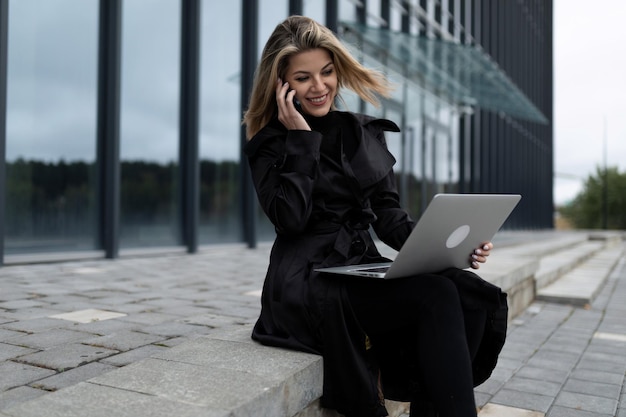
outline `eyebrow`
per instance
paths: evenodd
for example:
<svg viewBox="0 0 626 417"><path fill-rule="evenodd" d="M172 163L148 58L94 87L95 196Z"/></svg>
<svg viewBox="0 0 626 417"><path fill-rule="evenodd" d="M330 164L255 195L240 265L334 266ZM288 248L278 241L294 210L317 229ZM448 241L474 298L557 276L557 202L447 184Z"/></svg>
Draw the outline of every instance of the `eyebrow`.
<svg viewBox="0 0 626 417"><path fill-rule="evenodd" d="M295 75L298 74L309 74L309 72L308 71L298 70L299 71L295 71L291 74ZM334 65L332 61L330 61L323 67L322 68L322 72L330 66Z"/></svg>

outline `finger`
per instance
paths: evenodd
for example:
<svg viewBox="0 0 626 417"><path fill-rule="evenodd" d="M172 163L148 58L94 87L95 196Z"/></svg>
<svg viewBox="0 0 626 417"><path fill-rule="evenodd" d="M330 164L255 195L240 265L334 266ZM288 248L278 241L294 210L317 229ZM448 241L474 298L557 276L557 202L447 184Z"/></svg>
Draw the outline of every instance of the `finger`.
<svg viewBox="0 0 626 417"><path fill-rule="evenodd" d="M283 83L280 79L277 81L276 90L276 100L278 104L284 103L284 99L286 91L288 87L288 83Z"/></svg>
<svg viewBox="0 0 626 417"><path fill-rule="evenodd" d="M482 256L474 254L471 257L472 262L486 263L486 257L484 256Z"/></svg>

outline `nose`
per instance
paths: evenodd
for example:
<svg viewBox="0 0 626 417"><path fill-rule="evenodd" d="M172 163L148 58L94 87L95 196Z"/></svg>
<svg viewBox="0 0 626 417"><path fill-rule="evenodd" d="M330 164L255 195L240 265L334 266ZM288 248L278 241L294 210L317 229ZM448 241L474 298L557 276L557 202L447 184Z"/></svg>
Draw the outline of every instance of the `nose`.
<svg viewBox="0 0 626 417"><path fill-rule="evenodd" d="M325 89L325 85L322 78L318 76L317 76L313 78L313 87L314 91L322 91Z"/></svg>

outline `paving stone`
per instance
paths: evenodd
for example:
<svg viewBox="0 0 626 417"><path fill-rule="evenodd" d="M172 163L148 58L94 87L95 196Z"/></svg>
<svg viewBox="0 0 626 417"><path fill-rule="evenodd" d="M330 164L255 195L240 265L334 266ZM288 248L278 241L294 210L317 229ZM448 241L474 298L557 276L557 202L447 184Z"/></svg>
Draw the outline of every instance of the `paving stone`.
<svg viewBox="0 0 626 417"><path fill-rule="evenodd" d="M62 311L53 308L35 307L11 311L7 311L2 314L6 317L15 320L13 321L24 320L28 320L37 319L50 316L51 315L61 313Z"/></svg>
<svg viewBox="0 0 626 417"><path fill-rule="evenodd" d="M538 352L528 361L527 365L533 367L569 372L575 366L579 359L579 355L566 352L557 352L542 349Z"/></svg>
<svg viewBox="0 0 626 417"><path fill-rule="evenodd" d="M488 403L492 396L491 394L482 393L475 390L474 395L475 399L475 403L478 408L482 407L486 404ZM409 417L408 414L407 417ZM404 416L399 416L402 417Z"/></svg>
<svg viewBox="0 0 626 417"><path fill-rule="evenodd" d="M151 326L143 326L141 329L142 332L171 338L183 336L200 335L205 335L210 333L214 330L209 326L189 324L178 321L174 322L164 323Z"/></svg>
<svg viewBox="0 0 626 417"><path fill-rule="evenodd" d="M159 397L87 383L81 383L64 389L9 408L2 411L9 417L86 417L135 417L139 416L162 417L228 417L228 411L210 411L187 403L170 401Z"/></svg>
<svg viewBox="0 0 626 417"><path fill-rule="evenodd" d="M85 340L82 343L94 346L99 346L114 350L122 351L126 351L167 339L164 337L127 330L123 330L113 334Z"/></svg>
<svg viewBox="0 0 626 417"><path fill-rule="evenodd" d="M11 339L17 337L22 336L25 334L22 332L11 330L4 329L0 328L0 342L3 342ZM0 352L0 356L1 358L1 354Z"/></svg>
<svg viewBox="0 0 626 417"><path fill-rule="evenodd" d="M10 361L0 362L0 392L8 390L8 389L28 384L32 382L55 374L55 371L25 364L18 363Z"/></svg>
<svg viewBox="0 0 626 417"><path fill-rule="evenodd" d="M65 329L49 329L41 332L19 337L11 340L11 343L18 345L39 349L46 349L64 344L77 342L88 339L93 337L93 334L83 332L79 332Z"/></svg>
<svg viewBox="0 0 626 417"><path fill-rule="evenodd" d="M585 394L574 393L563 391L557 397L555 401L555 405L559 405L565 407L602 414L615 415L618 403L617 400Z"/></svg>
<svg viewBox="0 0 626 417"><path fill-rule="evenodd" d="M498 392L503 386L505 382L503 381L497 380L493 378L489 378L489 379L479 386L475 387L475 392L485 393L491 396Z"/></svg>
<svg viewBox="0 0 626 417"><path fill-rule="evenodd" d="M569 379L563 388L563 390L568 392L585 394L612 399L618 400L620 396L622 386L590 381L585 381L574 379Z"/></svg>
<svg viewBox="0 0 626 417"><path fill-rule="evenodd" d="M69 344L60 346L43 351L23 356L19 358L20 362L56 370L60 372L101 359L108 356L118 353L118 351L104 348L88 346L80 344Z"/></svg>
<svg viewBox="0 0 626 417"><path fill-rule="evenodd" d="M525 366L520 370L516 374L516 376L523 377L531 379L548 381L551 382L555 382L560 384L564 384L569 375L569 373L565 371L541 368L529 366Z"/></svg>
<svg viewBox="0 0 626 417"><path fill-rule="evenodd" d="M171 347L177 346L188 341L197 337L201 336L200 334L196 333L193 334L189 336L175 337L174 337L155 344L156 346Z"/></svg>
<svg viewBox="0 0 626 417"><path fill-rule="evenodd" d="M43 395L48 394L48 392L43 390L39 389L32 388L28 386L20 386L0 393L0 410L5 409L17 404L36 398Z"/></svg>
<svg viewBox="0 0 626 417"><path fill-rule="evenodd" d="M598 355L591 353L593 354L585 354L577 365L577 369L583 369L607 372L612 373L626 373L626 362L622 362L616 358L610 355L602 354Z"/></svg>
<svg viewBox="0 0 626 417"><path fill-rule="evenodd" d="M32 349L7 343L0 343L0 361L6 361L4 360L14 359L27 354L33 353L37 351L36 349Z"/></svg>
<svg viewBox="0 0 626 417"><path fill-rule="evenodd" d="M155 325L160 324L166 322L173 321L181 317L175 315L158 313L150 312L140 313L130 314L127 316L119 319L119 320L128 322L141 324L146 325Z"/></svg>
<svg viewBox="0 0 626 417"><path fill-rule="evenodd" d="M576 379L588 381L604 383L618 385L622 385L624 378L624 374L619 374L607 372L597 371L585 369L575 369L572 373L571 377Z"/></svg>
<svg viewBox="0 0 626 417"><path fill-rule="evenodd" d="M72 321L80 323L88 323L96 321L110 320L111 319L118 318L126 316L126 314L113 311L109 311L97 309L88 309L73 311L68 313L58 314L49 317L56 319Z"/></svg>
<svg viewBox="0 0 626 417"><path fill-rule="evenodd" d="M106 335L115 333L124 330L139 330L146 326L138 323L133 323L114 319L112 320L98 321L87 323L72 323L72 329L79 331L83 331L99 335Z"/></svg>
<svg viewBox="0 0 626 417"><path fill-rule="evenodd" d="M4 325L8 323L14 322L16 320L12 319L11 319L2 315L3 311L4 310L0 309L0 325Z"/></svg>
<svg viewBox="0 0 626 417"><path fill-rule="evenodd" d="M526 378L520 377L516 375L503 385L507 389L528 393L544 395L554 397L558 394L562 387L561 383Z"/></svg>
<svg viewBox="0 0 626 417"><path fill-rule="evenodd" d="M505 406L502 405L489 403L483 407L477 417L504 417L502 416L511 417L544 417L544 413L541 412L523 409Z"/></svg>
<svg viewBox="0 0 626 417"><path fill-rule="evenodd" d="M125 366L143 359L154 355L167 349L168 347L153 345L147 345L139 348L130 350L126 352L104 358L100 362L108 364L114 366L118 367Z"/></svg>
<svg viewBox="0 0 626 417"><path fill-rule="evenodd" d="M234 324L238 324L241 320L239 318L228 315L222 315L211 313L207 313L197 316L191 317L181 320L181 321L185 323L194 325L207 326L217 328L226 326L230 326Z"/></svg>
<svg viewBox="0 0 626 417"><path fill-rule="evenodd" d="M84 381L115 369L118 367L103 363L93 362L86 365L75 368L68 371L58 373L52 376L39 380L31 385L35 388L42 389L49 391L55 391Z"/></svg>
<svg viewBox="0 0 626 417"><path fill-rule="evenodd" d="M546 412L552 404L554 400L553 397L505 389L501 389L491 400L492 403L530 410L535 411Z"/></svg>
<svg viewBox="0 0 626 417"><path fill-rule="evenodd" d="M36 333L47 330L55 328L63 328L70 327L70 323L65 323L58 320L47 318L38 318L36 319L16 321L2 325L2 328L17 331L29 333Z"/></svg>
<svg viewBox="0 0 626 417"><path fill-rule="evenodd" d="M41 307L47 304L38 300L24 299L20 300L15 300L0 302L0 307L7 310L11 310L24 309L34 307Z"/></svg>
<svg viewBox="0 0 626 417"><path fill-rule="evenodd" d="M550 412L545 417L622 417L620 416L615 416L608 414L602 414L569 408L564 407L560 406L555 406L550 409Z"/></svg>

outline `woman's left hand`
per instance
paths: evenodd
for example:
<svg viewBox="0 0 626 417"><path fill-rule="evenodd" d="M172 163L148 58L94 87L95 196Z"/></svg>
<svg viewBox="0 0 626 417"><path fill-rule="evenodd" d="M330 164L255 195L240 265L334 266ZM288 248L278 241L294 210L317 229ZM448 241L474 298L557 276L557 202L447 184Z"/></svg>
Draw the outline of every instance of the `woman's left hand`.
<svg viewBox="0 0 626 417"><path fill-rule="evenodd" d="M472 254L470 258L470 267L474 269L480 269L480 263L485 263L490 253L491 249L493 249L493 244L490 242L485 242L475 249Z"/></svg>

